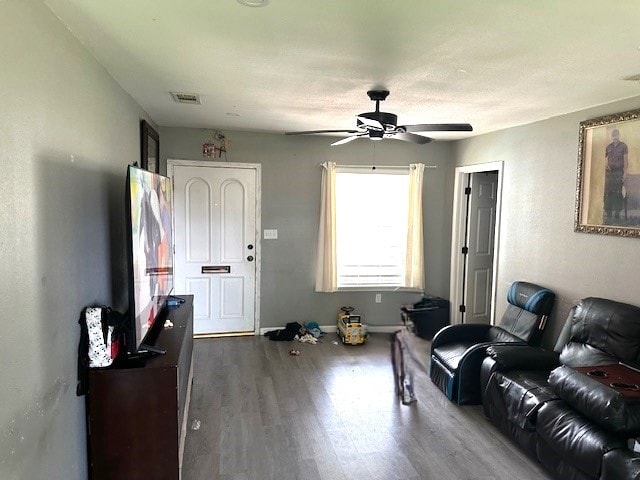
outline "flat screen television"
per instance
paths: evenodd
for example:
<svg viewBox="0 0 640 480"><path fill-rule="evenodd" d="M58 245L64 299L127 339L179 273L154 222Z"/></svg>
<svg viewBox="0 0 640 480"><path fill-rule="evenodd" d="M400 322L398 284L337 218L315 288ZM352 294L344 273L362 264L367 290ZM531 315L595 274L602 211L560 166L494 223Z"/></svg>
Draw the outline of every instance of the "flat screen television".
<svg viewBox="0 0 640 480"><path fill-rule="evenodd" d="M127 353L132 354L149 352L164 353L149 343L153 326L162 310L166 307L166 301L173 289L173 266L172 197L170 178L129 165L127 172L126 195L128 262L129 292L129 317L131 322L127 339Z"/></svg>

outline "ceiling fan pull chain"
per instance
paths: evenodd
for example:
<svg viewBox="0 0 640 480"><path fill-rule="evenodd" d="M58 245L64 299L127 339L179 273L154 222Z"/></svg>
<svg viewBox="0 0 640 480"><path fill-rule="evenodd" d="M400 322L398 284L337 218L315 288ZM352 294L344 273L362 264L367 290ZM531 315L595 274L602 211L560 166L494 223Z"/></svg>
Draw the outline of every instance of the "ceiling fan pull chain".
<svg viewBox="0 0 640 480"><path fill-rule="evenodd" d="M375 170L376 168L375 164L376 158L376 142L373 142L373 161L372 170Z"/></svg>

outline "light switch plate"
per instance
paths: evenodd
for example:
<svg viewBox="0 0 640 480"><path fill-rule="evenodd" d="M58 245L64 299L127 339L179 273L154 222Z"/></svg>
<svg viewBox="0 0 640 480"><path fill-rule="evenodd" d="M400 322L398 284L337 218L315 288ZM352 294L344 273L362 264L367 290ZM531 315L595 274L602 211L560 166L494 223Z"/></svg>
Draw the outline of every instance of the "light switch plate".
<svg viewBox="0 0 640 480"><path fill-rule="evenodd" d="M265 229L264 231L263 238L266 239L277 239L278 237L278 230L276 229Z"/></svg>

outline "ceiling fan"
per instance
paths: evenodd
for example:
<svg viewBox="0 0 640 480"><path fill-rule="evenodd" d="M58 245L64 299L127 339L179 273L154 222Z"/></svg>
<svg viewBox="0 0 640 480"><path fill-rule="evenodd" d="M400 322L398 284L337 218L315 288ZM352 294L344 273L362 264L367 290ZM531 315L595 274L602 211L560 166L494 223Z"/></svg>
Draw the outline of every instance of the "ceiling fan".
<svg viewBox="0 0 640 480"><path fill-rule="evenodd" d="M390 92L386 90L371 90L366 93L371 100L376 102L375 112L367 112L357 115L357 129L343 130L324 130L285 132L285 135L299 135L329 133L348 133L352 135L331 144L333 146L344 144L363 137L368 137L372 140L381 140L385 138L393 138L418 144L425 144L431 142L431 138L411 133L415 132L444 131L473 131L471 124L433 124L397 125L397 115L380 111L379 104L386 99Z"/></svg>

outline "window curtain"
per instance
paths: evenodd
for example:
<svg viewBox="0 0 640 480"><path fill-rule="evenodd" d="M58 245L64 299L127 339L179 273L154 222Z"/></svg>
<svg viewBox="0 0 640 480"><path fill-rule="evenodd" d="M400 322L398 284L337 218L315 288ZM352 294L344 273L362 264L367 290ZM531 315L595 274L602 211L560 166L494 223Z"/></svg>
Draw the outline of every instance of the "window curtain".
<svg viewBox="0 0 640 480"><path fill-rule="evenodd" d="M415 164L410 164L409 177L409 194L407 247L405 279L405 287L424 290L423 235L422 197L423 185L424 164L419 163Z"/></svg>
<svg viewBox="0 0 640 480"><path fill-rule="evenodd" d="M324 162L322 166L321 197L321 206L318 237L316 272L316 281L315 290L318 292L333 292L337 291L337 267L336 244L336 166L334 162Z"/></svg>

